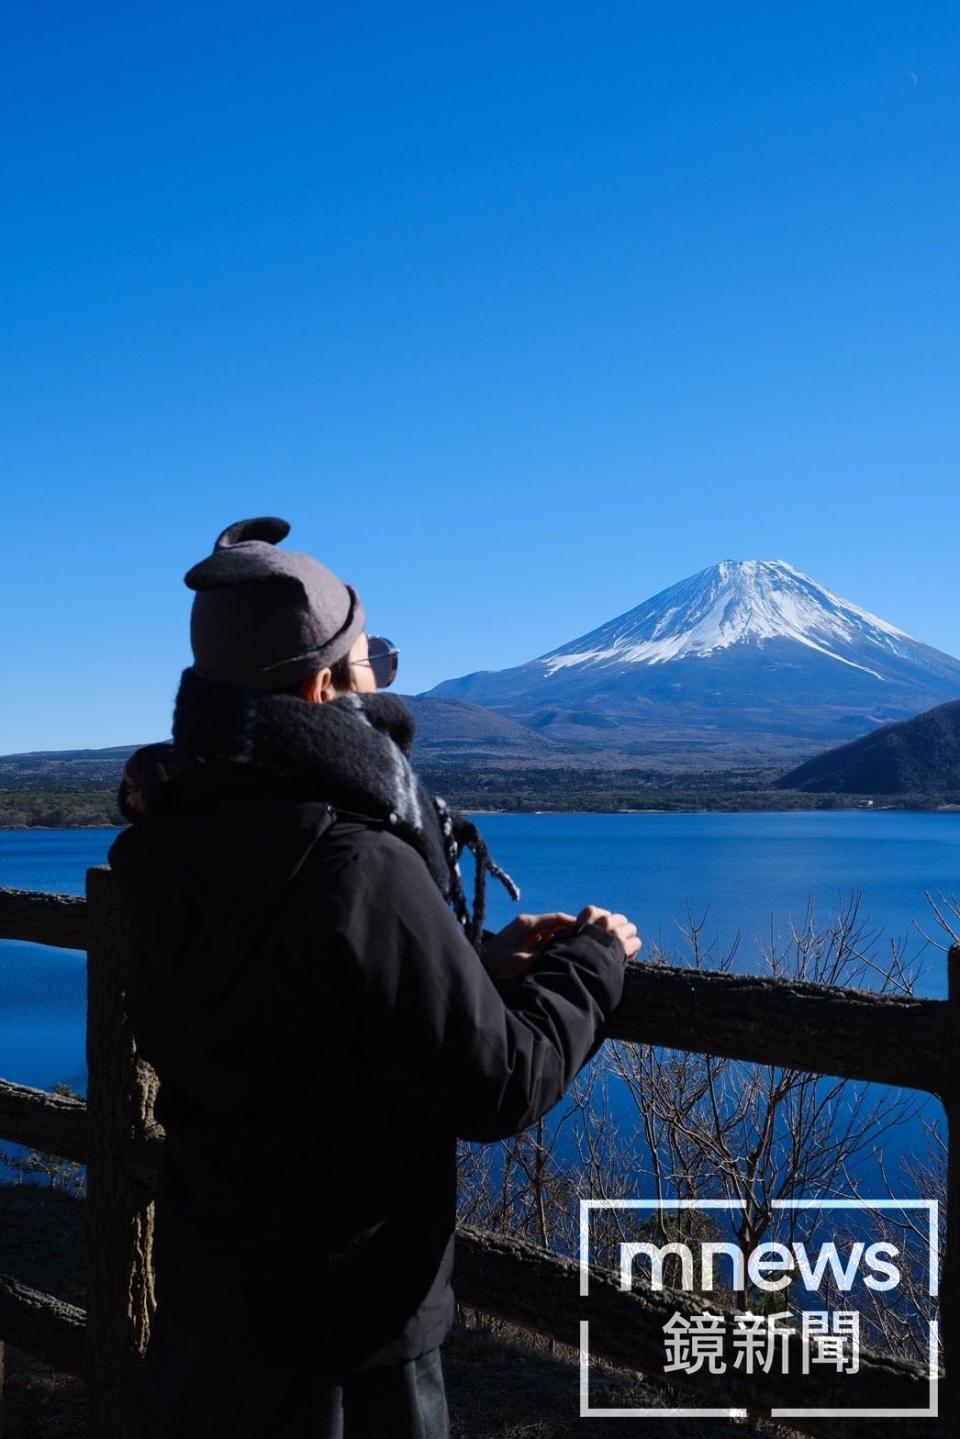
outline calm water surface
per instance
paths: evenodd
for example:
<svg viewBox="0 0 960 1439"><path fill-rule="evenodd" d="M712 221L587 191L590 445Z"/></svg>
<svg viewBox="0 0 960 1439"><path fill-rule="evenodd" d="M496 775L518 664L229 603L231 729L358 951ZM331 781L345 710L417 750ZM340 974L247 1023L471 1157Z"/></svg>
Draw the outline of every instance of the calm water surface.
<svg viewBox="0 0 960 1439"><path fill-rule="evenodd" d="M706 916L704 932L726 946L741 932L736 968L756 968L756 941L788 940L790 916L801 922L812 897L819 921L826 921L858 893L869 933L905 939L908 950L930 968L920 990L931 997L945 993L945 960L916 931L915 922L939 942L943 941L924 892L960 894L960 814L845 812L593 815L484 815L477 818L493 854L521 885L523 910L576 909L588 902L629 913L648 946L656 941L679 956L689 907L699 920ZM498 884L490 884L492 918L499 924L516 911Z"/></svg>
<svg viewBox="0 0 960 1439"><path fill-rule="evenodd" d="M916 926L943 943L924 893L960 894L960 814L869 813L860 811L777 814L492 814L475 816L496 859L520 884L522 910L576 910L588 902L623 911L634 919L648 949L657 942L680 958L688 909L705 920L704 935L724 947L742 935L734 967L746 971L757 969L757 941L788 941L790 918L802 922L812 896L821 922L861 894L861 914L877 954L895 937L927 969L917 991L934 998L946 993L943 951L923 940ZM84 1046L85 962L83 953L3 941L0 945L0 1077L45 1088L60 1078L86 1092ZM115 829L0 831L0 886L82 894L87 866L104 863ZM518 911L496 882L489 883L488 926L498 928Z"/></svg>

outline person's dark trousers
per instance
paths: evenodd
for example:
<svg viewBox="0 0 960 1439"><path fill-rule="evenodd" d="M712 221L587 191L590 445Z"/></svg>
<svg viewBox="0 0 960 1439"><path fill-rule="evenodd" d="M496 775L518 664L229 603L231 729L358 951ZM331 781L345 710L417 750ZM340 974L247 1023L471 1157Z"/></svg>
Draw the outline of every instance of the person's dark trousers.
<svg viewBox="0 0 960 1439"><path fill-rule="evenodd" d="M449 1421L439 1347L405 1363L361 1372L337 1384L319 1371L312 1377L304 1367L208 1359L201 1339L162 1314L162 1305L156 1312L135 1401L133 1439L255 1439L393 1439L449 1439Z"/></svg>

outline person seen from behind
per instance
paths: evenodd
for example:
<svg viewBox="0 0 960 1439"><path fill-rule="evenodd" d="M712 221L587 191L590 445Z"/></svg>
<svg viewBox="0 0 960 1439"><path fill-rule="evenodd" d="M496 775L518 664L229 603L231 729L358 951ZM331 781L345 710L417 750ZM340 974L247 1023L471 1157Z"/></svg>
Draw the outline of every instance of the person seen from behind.
<svg viewBox="0 0 960 1439"><path fill-rule="evenodd" d="M521 914L497 934L483 926L484 885L490 875L519 897L473 823L425 787L410 764L415 722L403 700L386 692L397 671L397 649L368 631L360 595L316 559L281 547L288 522L263 516L226 527L209 556L190 568L192 665L180 675L170 744L145 746L131 757L117 798L128 825L111 845L109 860L129 918L133 954L126 1006L138 1050L158 1074L156 1117L165 1130L155 1214L155 1313L134 1406L136 1439L367 1439L445 1439L450 1429L440 1351L452 1323L457 1139L491 1142L521 1133L554 1106L599 1047L622 994L625 965L641 948L635 924L592 903L573 913ZM476 862L472 905L465 892L460 860L468 847Z"/></svg>

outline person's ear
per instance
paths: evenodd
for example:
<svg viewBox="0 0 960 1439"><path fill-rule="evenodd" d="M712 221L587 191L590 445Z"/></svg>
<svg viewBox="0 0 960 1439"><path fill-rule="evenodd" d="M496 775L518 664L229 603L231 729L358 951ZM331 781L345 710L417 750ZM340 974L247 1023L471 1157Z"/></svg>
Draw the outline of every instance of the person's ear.
<svg viewBox="0 0 960 1439"><path fill-rule="evenodd" d="M330 667L326 667L310 677L301 688L300 693L301 697L310 702L321 703L326 702L336 697L337 693L331 684L332 674Z"/></svg>

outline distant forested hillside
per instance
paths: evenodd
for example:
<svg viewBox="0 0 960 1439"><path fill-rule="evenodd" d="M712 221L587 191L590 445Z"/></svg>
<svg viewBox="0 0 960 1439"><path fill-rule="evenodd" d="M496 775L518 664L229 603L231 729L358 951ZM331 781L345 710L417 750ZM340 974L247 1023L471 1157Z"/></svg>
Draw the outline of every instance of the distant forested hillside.
<svg viewBox="0 0 960 1439"><path fill-rule="evenodd" d="M960 700L938 706L908 721L887 726L871 734L817 756L783 775L776 783L779 788L807 792L885 796L927 796L955 802L960 795Z"/></svg>

